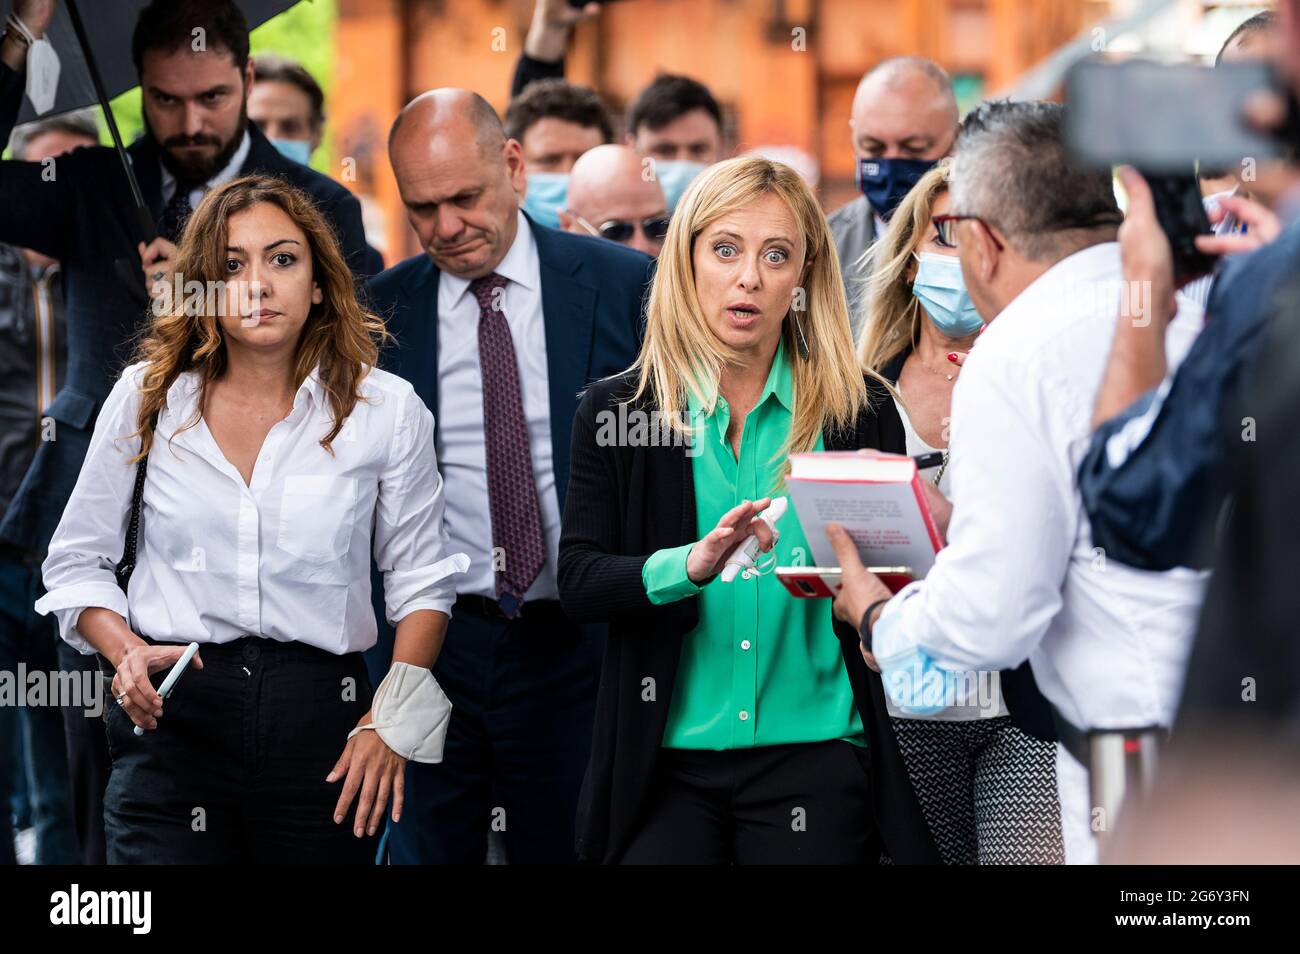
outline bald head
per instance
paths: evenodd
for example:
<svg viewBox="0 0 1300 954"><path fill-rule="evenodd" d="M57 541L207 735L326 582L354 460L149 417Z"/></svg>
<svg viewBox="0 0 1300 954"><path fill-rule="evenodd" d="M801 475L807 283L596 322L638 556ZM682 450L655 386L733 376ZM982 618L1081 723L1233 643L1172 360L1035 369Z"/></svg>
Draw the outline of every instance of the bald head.
<svg viewBox="0 0 1300 954"><path fill-rule="evenodd" d="M390 128L388 146L390 153L402 135L429 136L468 131L482 149L494 151L503 144L505 137L503 126L499 116L488 101L473 91L456 88L440 88L425 92L408 103L399 113Z"/></svg>
<svg viewBox="0 0 1300 954"><path fill-rule="evenodd" d="M505 137L500 119L490 104L478 94L465 89L443 88L423 93L402 108L388 135L390 161L408 217L428 254L441 269L471 279L491 272L504 257L516 235L518 203L526 188L523 162L518 143Z"/></svg>
<svg viewBox="0 0 1300 954"><path fill-rule="evenodd" d="M648 219L667 219L667 205L661 185L654 176L652 163L627 145L607 144L590 149L579 158L571 170L567 196L567 209L561 215L561 225L568 231L585 234L614 222L634 225L631 236L623 244L656 256L662 244L662 236L647 236L643 224Z"/></svg>
<svg viewBox="0 0 1300 954"><path fill-rule="evenodd" d="M861 79L854 97L850 122L855 153L860 158L938 159L950 152L960 118L949 75L937 64L921 57L898 57L883 61Z"/></svg>

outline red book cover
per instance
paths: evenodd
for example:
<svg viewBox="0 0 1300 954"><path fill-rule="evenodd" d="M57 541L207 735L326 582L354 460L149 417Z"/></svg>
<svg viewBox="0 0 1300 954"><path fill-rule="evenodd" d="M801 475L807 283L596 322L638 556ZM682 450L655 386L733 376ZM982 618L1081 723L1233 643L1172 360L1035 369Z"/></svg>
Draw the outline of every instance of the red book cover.
<svg viewBox="0 0 1300 954"><path fill-rule="evenodd" d="M930 510L915 462L911 457L848 451L792 455L788 485L790 499L811 547L814 565L832 567L838 564L824 528L833 522L842 526L855 542L865 566L911 567L913 578L924 578L943 544L934 518Z"/></svg>

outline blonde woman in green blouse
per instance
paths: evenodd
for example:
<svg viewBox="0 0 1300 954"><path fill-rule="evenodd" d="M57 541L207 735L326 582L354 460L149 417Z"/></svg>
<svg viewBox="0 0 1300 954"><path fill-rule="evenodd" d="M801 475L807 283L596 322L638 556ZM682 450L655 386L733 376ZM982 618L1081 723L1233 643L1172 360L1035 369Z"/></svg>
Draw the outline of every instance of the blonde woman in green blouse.
<svg viewBox="0 0 1300 954"><path fill-rule="evenodd" d="M577 413L559 563L560 598L574 618L610 622L589 769L579 806L579 853L586 860L629 863L876 863L884 845L897 860L932 861L935 857L889 730L878 676L868 671L855 629L835 624L828 601L794 599L770 574L724 583L718 575L731 548L752 533L784 564L806 560L809 548L793 510L777 522L775 535L753 518L782 490L790 452L870 447L901 452L904 432L882 383L860 371L853 353L843 286L825 217L804 181L789 167L759 157L717 163L694 181L673 217L650 298L644 347L632 370L591 386ZM648 420L650 428L620 433L609 423Z"/></svg>

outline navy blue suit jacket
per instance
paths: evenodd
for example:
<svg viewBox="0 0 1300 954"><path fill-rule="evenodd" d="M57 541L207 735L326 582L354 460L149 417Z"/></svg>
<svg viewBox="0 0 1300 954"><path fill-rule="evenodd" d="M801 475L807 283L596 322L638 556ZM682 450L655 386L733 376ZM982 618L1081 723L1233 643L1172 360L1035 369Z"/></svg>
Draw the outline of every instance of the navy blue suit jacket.
<svg viewBox="0 0 1300 954"><path fill-rule="evenodd" d="M149 308L136 245L139 237L134 204L118 155L112 149L98 146L79 148L57 159L51 180L43 163L0 161L0 242L37 250L60 261L64 278L67 337L66 380L46 412L55 423L55 439L42 443L0 526L0 538L39 554L46 549L79 474L98 409L131 356L136 337L148 318ZM310 195L336 230L343 252L356 274L367 275L368 256L358 200L347 189L327 177L282 155L254 124L249 123L250 149L239 173L278 176ZM127 149L143 195L156 222L162 212L161 169L156 142L146 135ZM0 63L0 142L8 138L22 102L25 76Z"/></svg>
<svg viewBox="0 0 1300 954"><path fill-rule="evenodd" d="M642 339L644 302L653 273L654 259L606 240L566 233L536 224L526 217L535 238L540 268L541 293L550 394L549 409L556 489L562 513L569 476L571 433L580 393L594 380L625 371L635 359ZM433 413L438 428L438 291L440 272L427 255L421 254L394 265L369 281L370 308L384 318L394 339L381 353L380 366L408 380ZM380 629L381 673L388 669L383 647L391 647L391 629L384 620L381 581L375 577L375 600Z"/></svg>
<svg viewBox="0 0 1300 954"><path fill-rule="evenodd" d="M1273 299L1280 285L1300 268L1300 224L1291 224L1274 242L1250 254L1225 261L1216 278L1207 307L1207 323L1174 376L1168 393L1156 409L1158 390L1151 391L1097 430L1079 470L1079 486L1092 528L1093 542L1121 563L1147 570L1165 570L1178 566L1204 566L1209 562L1206 532L1223 499L1225 490L1218 478L1229 448L1241 444L1244 425L1238 406L1247 377L1254 372L1271 318L1277 313ZM1148 435L1117 464L1111 461L1105 445L1138 416L1155 413Z"/></svg>

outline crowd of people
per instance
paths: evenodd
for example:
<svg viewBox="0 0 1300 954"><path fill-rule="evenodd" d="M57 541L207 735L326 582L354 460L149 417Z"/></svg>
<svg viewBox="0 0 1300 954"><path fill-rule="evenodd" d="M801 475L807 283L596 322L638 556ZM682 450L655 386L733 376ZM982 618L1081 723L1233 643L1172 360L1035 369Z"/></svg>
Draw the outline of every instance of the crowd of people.
<svg viewBox="0 0 1300 954"><path fill-rule="evenodd" d="M128 152L159 235L141 243L120 162L85 113L18 126L31 44L48 26L57 0L15 0L19 29L0 37L0 133L14 138L0 170L0 587L0 669L85 675L107 701L0 707L0 861L14 860L10 801L29 806L39 863L478 863L501 853L511 863L1049 864L1178 857L1201 813L1250 800L1217 770L1243 763L1293 796L1297 686L1286 556L1295 507L1278 476L1297 473L1284 425L1297 406L1291 354L1300 344L1300 142L1256 176L1202 181L1217 227L1196 244L1220 259L1213 276L1176 288L1171 252L1141 173L1100 169L1084 166L1067 146L1060 103L988 101L961 115L947 72L919 56L884 60L862 76L846 124L860 196L826 215L805 172L761 154L733 155L718 99L692 77L660 74L627 106L623 134L598 93L564 78L573 26L600 9L538 0L503 117L473 88L440 88L417 95L392 118L387 155L421 253L385 268L351 192L305 164L322 141L326 97L298 63L249 53L248 25L234 0L155 0L141 12L132 41L146 130ZM792 453L859 450L915 457L943 545L929 574L895 593L865 565L846 531L830 528L842 582L833 600L794 599L770 573L724 577L723 565L750 536L777 564L800 564L812 547L796 514L759 519L787 482ZM1219 59L1266 57L1300 95L1300 0L1283 0L1230 35ZM1262 860L1295 849L1295 827L1220 850ZM192 642L199 644L170 696L160 686Z"/></svg>

